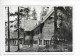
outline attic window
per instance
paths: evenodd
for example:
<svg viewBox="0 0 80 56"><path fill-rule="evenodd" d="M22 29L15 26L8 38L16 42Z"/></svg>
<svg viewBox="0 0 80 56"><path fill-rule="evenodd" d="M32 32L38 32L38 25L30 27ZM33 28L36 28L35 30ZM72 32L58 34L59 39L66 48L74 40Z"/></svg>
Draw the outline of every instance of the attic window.
<svg viewBox="0 0 80 56"><path fill-rule="evenodd" d="M42 45L42 40L39 40L39 45Z"/></svg>
<svg viewBox="0 0 80 56"><path fill-rule="evenodd" d="M37 44L39 42L36 40L34 40L34 44Z"/></svg>

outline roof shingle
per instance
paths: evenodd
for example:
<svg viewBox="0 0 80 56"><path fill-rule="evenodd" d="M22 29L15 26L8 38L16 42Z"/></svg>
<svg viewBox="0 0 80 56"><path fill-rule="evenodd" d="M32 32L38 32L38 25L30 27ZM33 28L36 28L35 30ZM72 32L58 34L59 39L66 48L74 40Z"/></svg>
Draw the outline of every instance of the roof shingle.
<svg viewBox="0 0 80 56"><path fill-rule="evenodd" d="M21 23L20 27L24 29L24 31L32 31L36 26L37 28L38 22L37 20L24 20L26 21L22 20Z"/></svg>

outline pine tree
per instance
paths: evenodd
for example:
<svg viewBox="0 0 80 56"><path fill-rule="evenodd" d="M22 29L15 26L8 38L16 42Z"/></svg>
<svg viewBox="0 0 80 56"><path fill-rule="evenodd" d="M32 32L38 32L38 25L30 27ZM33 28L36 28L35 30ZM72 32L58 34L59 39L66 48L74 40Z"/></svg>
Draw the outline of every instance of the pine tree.
<svg viewBox="0 0 80 56"><path fill-rule="evenodd" d="M30 7L26 7L28 8L24 8L24 12L26 15L26 19L29 19L30 15L29 16L30 11Z"/></svg>
<svg viewBox="0 0 80 56"><path fill-rule="evenodd" d="M62 18L61 19L60 28L60 32L59 36L62 38L64 38L64 42L66 39L69 43L69 40L71 43L72 39L72 8L70 7L64 7L66 8L63 7L58 9L62 11L62 15L58 17Z"/></svg>
<svg viewBox="0 0 80 56"><path fill-rule="evenodd" d="M40 20L42 21L44 16L46 15L45 12L45 7L43 7L41 12L40 15Z"/></svg>
<svg viewBox="0 0 80 56"><path fill-rule="evenodd" d="M35 8L34 8L32 12L32 16L34 20L37 20L36 13L37 15Z"/></svg>

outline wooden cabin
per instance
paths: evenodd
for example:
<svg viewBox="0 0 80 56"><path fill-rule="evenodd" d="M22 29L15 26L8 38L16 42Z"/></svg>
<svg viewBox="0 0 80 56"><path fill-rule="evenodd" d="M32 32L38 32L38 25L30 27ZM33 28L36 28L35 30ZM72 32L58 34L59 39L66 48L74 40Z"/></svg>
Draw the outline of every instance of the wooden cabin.
<svg viewBox="0 0 80 56"><path fill-rule="evenodd" d="M21 28L23 28L25 33L25 43L28 44L26 43L30 44L29 43L33 45L35 44L36 45L40 46L44 46L48 44L50 45L51 43L51 39L54 34L54 9L53 9L44 17L43 18L43 19L41 23L38 23L37 20L21 20Z"/></svg>

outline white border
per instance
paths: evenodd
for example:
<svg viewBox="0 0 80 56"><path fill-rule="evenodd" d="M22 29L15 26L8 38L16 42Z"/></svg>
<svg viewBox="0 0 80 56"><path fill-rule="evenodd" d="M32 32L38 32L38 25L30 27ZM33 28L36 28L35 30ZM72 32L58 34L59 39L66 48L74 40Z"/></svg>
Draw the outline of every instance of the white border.
<svg viewBox="0 0 80 56"><path fill-rule="evenodd" d="M0 20L0 28L1 28L0 32L1 36L0 35L1 39L0 40L1 42L0 47L1 45L0 49L1 47L1 54L4 55L34 55L32 54L37 55L54 55L52 54L57 55L74 55L79 54L80 50L79 51L80 44L78 43L80 38L78 37L80 37L79 34L80 36L79 31L80 26L79 28L80 24L79 26L80 11L79 12L80 9L79 4L80 6L80 1L76 0L77 1L71 1L73 0L69 1L70 0L66 1L61 0L63 1L59 0L61 1L46 0L48 1L44 0L13 0L15 1L6 0L8 1L4 0L1 2L1 9L0 7L1 11L1 16L2 16ZM60 6L72 6L73 8L73 52L5 52L5 43L4 45L5 41L5 25L4 21L5 23L4 17L5 19L4 14L4 7L7 6L8 4L9 6L12 5L47 5Z"/></svg>

